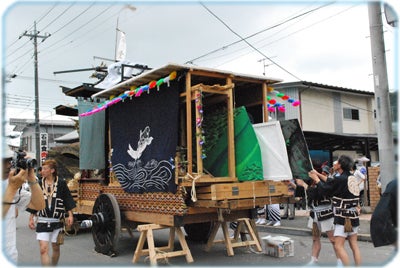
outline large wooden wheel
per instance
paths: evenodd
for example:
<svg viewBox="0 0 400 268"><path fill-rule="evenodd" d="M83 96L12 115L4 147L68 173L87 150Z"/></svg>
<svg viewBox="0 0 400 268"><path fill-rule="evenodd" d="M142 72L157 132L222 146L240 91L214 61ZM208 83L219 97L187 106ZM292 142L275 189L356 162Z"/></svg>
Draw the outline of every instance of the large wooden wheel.
<svg viewBox="0 0 400 268"><path fill-rule="evenodd" d="M93 212L91 218L93 223L92 230L93 239L95 244L95 249L97 252L111 256L115 256L120 234L121 226L121 219L119 207L116 198L111 194L100 194L97 198L93 207Z"/></svg>

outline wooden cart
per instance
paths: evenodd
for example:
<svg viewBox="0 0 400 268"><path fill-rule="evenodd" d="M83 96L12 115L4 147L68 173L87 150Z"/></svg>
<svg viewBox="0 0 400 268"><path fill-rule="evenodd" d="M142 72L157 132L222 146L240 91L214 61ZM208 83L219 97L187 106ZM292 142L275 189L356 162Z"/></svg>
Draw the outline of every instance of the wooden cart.
<svg viewBox="0 0 400 268"><path fill-rule="evenodd" d="M257 234L253 220L256 216L256 208L269 204L273 204L286 202L289 196L286 184L282 182L261 180L253 181L239 181L236 172L234 125L234 108L240 106L244 106L257 124L268 120L268 112L266 108L267 86L280 81L264 77L244 75L218 70L173 64L169 64L126 80L111 88L94 94L92 98L104 97L110 99L133 91L144 85L154 85L151 94L157 94L156 87L162 77L180 80L178 144L174 161L174 182L176 186L176 192L153 192L135 193L124 191L114 171L107 172L110 166L104 167L105 173L103 177L94 177L90 171L83 170L81 178L74 186L77 204L75 215L87 215L93 222L92 232L96 251L106 254L116 254L120 230L124 227L130 230L139 226L142 233L147 233L148 229L166 227L183 227L189 239L200 241L208 241L208 248L213 244L213 233L220 224L223 228L229 256L233 254L232 247L245 245L232 244L226 229L226 223L232 221L251 223L251 231ZM208 107L223 106L227 114L227 176L216 177L205 169L203 163L204 159L201 142L201 126L195 122L203 116L202 111L196 108L199 103ZM108 138L106 148L111 151L110 124L108 123ZM143 255L142 245L138 245L136 257ZM153 261L157 259L152 252L146 252L153 255ZM184 250L182 254L188 256L188 251ZM139 243L144 243L142 238Z"/></svg>

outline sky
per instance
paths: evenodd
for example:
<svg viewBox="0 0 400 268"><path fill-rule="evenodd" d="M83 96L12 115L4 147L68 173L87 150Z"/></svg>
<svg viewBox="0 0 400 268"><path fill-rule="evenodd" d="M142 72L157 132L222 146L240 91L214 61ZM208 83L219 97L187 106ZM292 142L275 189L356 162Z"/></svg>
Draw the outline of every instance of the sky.
<svg viewBox="0 0 400 268"><path fill-rule="evenodd" d="M76 105L76 100L63 94L60 86L73 88L84 83L97 83L96 79L90 77L93 71L62 73L55 76L54 72L96 67L103 63L109 65L115 57L117 27L126 34L127 48L126 60L134 64L143 64L155 69L169 63L190 64L248 74L277 78L289 82L301 80L366 91L373 91L372 65L367 1L339 1L335 2L319 1L206 1L202 2L188 1L133 1L127 2L105 1L19 1L3 0L1 4L2 16L1 20L2 94L5 105L4 118L8 132L7 119L12 118L34 118L34 80L33 43L27 35L33 30L34 21L41 37L38 42L39 108L41 119L69 119L55 115L54 107L61 105ZM387 66L390 91L398 90L398 82L395 75L398 71L398 29L389 26L383 18ZM400 10L398 0L389 1L396 11Z"/></svg>

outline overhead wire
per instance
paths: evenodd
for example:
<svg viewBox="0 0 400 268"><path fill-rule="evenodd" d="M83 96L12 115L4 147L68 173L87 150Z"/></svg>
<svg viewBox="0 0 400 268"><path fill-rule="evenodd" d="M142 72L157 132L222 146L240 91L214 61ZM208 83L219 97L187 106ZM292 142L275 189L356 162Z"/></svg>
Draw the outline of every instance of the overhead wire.
<svg viewBox="0 0 400 268"><path fill-rule="evenodd" d="M22 44L22 45L10 52L9 53L8 55L4 55L4 57L5 57L7 61L15 61L22 57L23 56L25 56L29 51L30 53L31 49L27 50L23 55L21 55L15 59L10 59L11 56L15 53L19 51L31 41L29 40L25 40L27 41Z"/></svg>
<svg viewBox="0 0 400 268"><path fill-rule="evenodd" d="M57 16L45 26L42 27L42 29L43 31L51 25L56 21L60 19L65 13L75 5L75 2L72 2L71 5L70 5L65 9L61 12L61 14Z"/></svg>
<svg viewBox="0 0 400 268"><path fill-rule="evenodd" d="M42 81L44 81L54 83L68 83L72 84L81 83L81 81L71 81L55 79L39 77L38 79ZM17 75L15 79L32 80L35 78L30 76Z"/></svg>
<svg viewBox="0 0 400 268"><path fill-rule="evenodd" d="M206 57L219 51L224 50L229 47L236 44L243 42L243 41L251 38L265 32L278 27L291 21L309 14L316 11L320 9L328 6L334 3L332 2L326 4L310 10L302 13L298 15L293 16L283 21L271 26L259 31L247 36L243 38L233 42L224 46L211 51L195 58L186 62L186 64L191 63L195 61L204 57ZM201 5L207 9L204 5L200 2ZM210 12L209 8L208 11Z"/></svg>
<svg viewBox="0 0 400 268"><path fill-rule="evenodd" d="M295 78L300 81L302 81L302 79L301 79L290 72L289 71L278 64L270 58L265 55L260 50L256 48L250 43L246 40L240 35L236 32L220 18L208 8L201 2L200 1L200 5L201 5L218 20L233 33L237 36L249 46L262 55L277 66L278 67L287 73ZM341 100L340 102L351 106L356 108L365 110L369 112L371 112L371 111L357 106L347 102Z"/></svg>
<svg viewBox="0 0 400 268"><path fill-rule="evenodd" d="M89 6L76 16L70 20L58 29L56 31L52 32L52 35L54 35L58 33L58 32L62 30L69 25L78 18L88 11L95 3L94 1L90 6Z"/></svg>
<svg viewBox="0 0 400 268"><path fill-rule="evenodd" d="M279 38L274 40L270 41L267 43L258 47L260 49L264 48L275 43L283 40L300 32L308 29L318 24L330 19L343 13L358 5L354 5L350 7L349 7L334 14L330 16L318 21L299 29ZM234 59L228 60L216 66L220 66L227 63L231 62L231 61L239 58L249 54L251 52L247 52L239 55L236 55ZM245 49L241 48L242 49L237 49L235 52L237 52ZM257 42L255 43L259 43L262 40ZM267 39L268 38L264 38L263 40ZM229 54L228 52L225 56ZM234 52L230 52L233 53L235 53Z"/></svg>
<svg viewBox="0 0 400 268"><path fill-rule="evenodd" d="M297 30L286 35L273 41L259 47L259 48L263 48L273 43L275 43L282 40L287 38L302 31L306 30L320 23L324 22L345 12L357 6L358 5L353 5L332 15L320 20L313 23Z"/></svg>
<svg viewBox="0 0 400 268"><path fill-rule="evenodd" d="M33 55L31 55L31 57L21 65L17 66L14 71L13 74L20 74L24 72L27 67L29 63L31 63L33 59Z"/></svg>
<svg viewBox="0 0 400 268"><path fill-rule="evenodd" d="M24 47L28 44L30 40L27 40L25 43L16 49L8 53L7 54L7 58L8 58L18 51ZM60 18L73 4L70 7L63 11L61 15L55 17L55 19L50 22L50 23L43 28L43 30ZM45 17L55 8L57 4L56 4L52 6L48 12L47 12L38 19L38 21L40 21ZM22 35L19 38L10 45L9 45L7 49L8 49L14 44L21 39ZM15 61L24 56L28 53L26 51L25 53L16 59L11 60L14 61ZM26 31L27 32L33 29L33 25ZM28 51L31 51L30 47Z"/></svg>
<svg viewBox="0 0 400 268"><path fill-rule="evenodd" d="M45 53L46 55L58 50L72 43L76 40L78 40L82 41L81 38L82 37L86 36L87 33L90 32L99 27L99 25L102 25L102 23L99 23L94 26L96 27L94 27L75 38L63 44L60 44L60 46L50 49L51 48L63 41L69 37L71 37L72 33L76 32L82 29L84 29L85 26L89 25L90 22L92 22L99 17L109 10L110 8L113 4L111 4L97 14L93 17L88 20L87 23L83 23L85 24L79 26L75 29L69 34L68 34L63 38L45 49ZM115 16L113 15L108 18Z"/></svg>
<svg viewBox="0 0 400 268"><path fill-rule="evenodd" d="M37 24L39 24L43 18L44 19L59 3L57 2L51 7L50 8L44 15L43 15L37 20L36 21ZM31 29L33 27L32 25Z"/></svg>
<svg viewBox="0 0 400 268"><path fill-rule="evenodd" d="M70 5L65 9L64 9L62 13L49 23L44 27L46 28L53 23L70 9L74 4L74 3ZM23 72L28 63L30 63L32 60L32 56L31 58L18 68L18 72L16 70L16 73L21 73ZM89 7L80 14L73 19L71 20L65 25L57 30L56 31L56 32L59 31L69 23L70 23L75 19L76 19L87 11L90 7L94 5L94 1ZM26 56L26 54L30 53L31 51L32 50L28 50L27 52L17 58L13 59L13 63L14 62ZM94 17L91 19L93 20L105 12L105 10L104 10ZM88 23L92 21L90 19L88 22L83 25L85 26L90 24ZM42 49L42 53L49 48L49 47ZM55 45L55 44L61 42L59 41L50 46L51 47ZM71 35L67 35L66 37L61 40L63 40ZM40 47L42 43L39 43L38 46ZM47 54L46 52L43 56ZM78 28L82 28L82 25L81 27Z"/></svg>
<svg viewBox="0 0 400 268"><path fill-rule="evenodd" d="M304 19L305 18L304 16L296 19L299 19L295 21L292 21L292 24L290 24L280 30L279 31L260 40L253 42L253 44L257 44L260 43L266 39L268 39L277 34L291 27L296 24L300 21ZM248 46L244 44L244 46L232 51L230 51L221 55L220 55L213 57L208 57L207 61L208 60L211 60L227 56L228 55L234 54L240 51L244 50L248 50L249 48ZM236 59L242 56L242 55L246 55L249 53L247 52L244 54L242 54L238 56L236 54L235 59ZM231 61L233 60L228 60L223 63L218 65L219 66ZM242 42L240 41L242 40L238 40L238 43ZM312 14L310 13L306 14L308 15ZM263 32L264 31L260 31L259 33Z"/></svg>
<svg viewBox="0 0 400 268"><path fill-rule="evenodd" d="M245 39L239 34L235 31L227 24L220 18L208 8L201 2L200 1L200 5L201 5L212 15L218 20L234 34L237 36L248 45L260 54L271 62L273 63L282 70L298 80L300 81L303 79L301 79L297 76L279 64L266 55L258 49Z"/></svg>
<svg viewBox="0 0 400 268"><path fill-rule="evenodd" d="M74 17L66 23L51 34L53 36L66 27L71 23L81 16L91 8L95 3L94 1L93 3L76 16ZM58 19L64 14L73 6L75 2L74 2L66 9L64 11L61 15L57 17L42 29L43 30L47 28L50 25L56 20ZM40 43L37 45L39 46L42 44Z"/></svg>
<svg viewBox="0 0 400 268"><path fill-rule="evenodd" d="M16 40L7 46L6 50L8 50L21 39L19 38L16 39ZM28 43L28 41L23 44L23 45L11 52L9 52L10 55L9 56L11 55L20 49Z"/></svg>
<svg viewBox="0 0 400 268"><path fill-rule="evenodd" d="M9 93L10 94L6 94L5 98L7 106L8 109L10 107L13 108L28 110L33 110L36 108L34 107L30 107L35 104L34 103L35 98L27 95L16 95ZM60 103L60 101L58 98L57 100L51 97L41 96L40 99L40 106L41 108L52 109ZM49 111L47 110L41 110L44 111Z"/></svg>
<svg viewBox="0 0 400 268"><path fill-rule="evenodd" d="M58 4L57 2L56 4L55 4L46 12L38 19L35 21L38 23L50 13ZM16 40L7 46L7 50L11 48L14 44L20 40L20 38L17 38ZM30 31L33 27L32 25L27 31Z"/></svg>
<svg viewBox="0 0 400 268"><path fill-rule="evenodd" d="M90 37L86 34L94 31L96 29L102 27L103 23L116 15L121 11L119 9L118 12L116 12L107 17L103 20L100 22L96 23L96 25L72 40L57 47L54 47L55 44L58 43L57 44L61 42L60 40L48 47L43 48L42 53L42 59L44 59L50 54L57 51L62 48L72 43L76 40L80 40L80 44L84 43L82 38L88 38ZM114 5L112 4L108 5L105 9L101 11L86 23L82 26L79 27L79 29L83 29L86 26L90 25L90 23L93 23L95 19L96 19L102 15L106 12L110 10L110 7ZM56 58L52 58L49 60L56 60ZM65 41L66 38L61 39ZM71 35L67 35L68 38ZM50 61L46 61L47 64ZM49 48L53 48L49 50L48 51Z"/></svg>
<svg viewBox="0 0 400 268"><path fill-rule="evenodd" d="M32 53L32 56L24 63L18 67L17 71L14 72L17 73L22 72L22 71L29 62L31 62L31 61L33 57L32 49L30 48L24 53L16 58L10 58L10 56L21 49L32 40L30 39L31 40L27 40L23 45L19 47L15 50L10 53L9 54L6 60L6 62L12 62L12 64L16 64L18 60L25 57L27 54ZM47 25L46 27L50 25L55 21L61 17L68 9L72 7L73 4L63 11L61 15L58 16ZM46 14L46 15L49 14L50 11L54 9L56 5L54 5ZM42 16L40 19L44 18L46 16ZM31 29L33 27L32 25L30 29ZM29 29L27 30L28 32L29 30Z"/></svg>

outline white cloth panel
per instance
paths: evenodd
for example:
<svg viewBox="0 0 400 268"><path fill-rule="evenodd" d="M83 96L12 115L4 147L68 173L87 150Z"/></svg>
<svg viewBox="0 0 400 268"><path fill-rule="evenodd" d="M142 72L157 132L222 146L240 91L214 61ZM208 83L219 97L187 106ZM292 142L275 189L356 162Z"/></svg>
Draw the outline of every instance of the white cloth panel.
<svg viewBox="0 0 400 268"><path fill-rule="evenodd" d="M292 173L290 167L285 143L283 135L281 129L279 121L271 121L273 122L262 123L253 125L260 147L261 151L263 167L263 174L264 180L271 180L276 181L289 180L293 179Z"/></svg>

